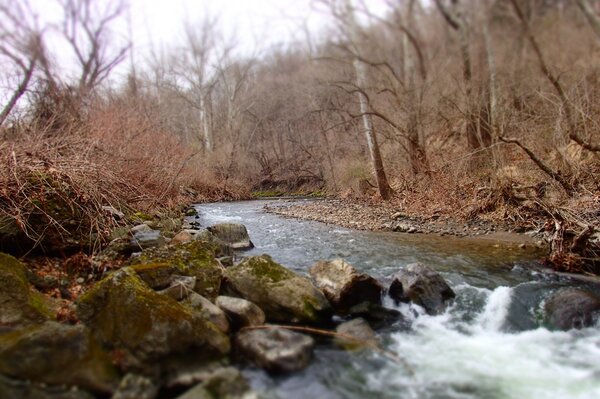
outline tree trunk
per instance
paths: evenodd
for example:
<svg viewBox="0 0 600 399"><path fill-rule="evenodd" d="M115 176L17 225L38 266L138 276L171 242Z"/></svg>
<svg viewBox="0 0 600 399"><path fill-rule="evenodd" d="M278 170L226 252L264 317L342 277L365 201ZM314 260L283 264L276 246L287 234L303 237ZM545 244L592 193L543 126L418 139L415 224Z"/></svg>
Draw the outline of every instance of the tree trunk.
<svg viewBox="0 0 600 399"><path fill-rule="evenodd" d="M577 0L579 7L584 14L590 25L594 31L600 41L600 18L594 11L592 7L587 0Z"/></svg>

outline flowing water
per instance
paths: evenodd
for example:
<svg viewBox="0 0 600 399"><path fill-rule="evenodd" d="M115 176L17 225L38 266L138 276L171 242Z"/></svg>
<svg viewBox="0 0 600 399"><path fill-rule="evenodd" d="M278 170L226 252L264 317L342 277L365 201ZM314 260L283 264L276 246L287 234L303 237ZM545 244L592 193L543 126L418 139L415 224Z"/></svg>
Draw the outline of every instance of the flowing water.
<svg viewBox="0 0 600 399"><path fill-rule="evenodd" d="M550 279L528 267L537 255L506 245L495 246L479 240L391 233L362 232L314 222L292 220L262 212L265 201L199 205L200 223L205 226L221 222L245 223L256 247L243 255L268 254L283 265L304 274L316 260L342 257L358 268L386 283L395 272L410 263L420 261L439 271L457 293L456 299L443 315L429 316L416 306L404 305L397 307L412 323L408 329L403 322L380 331L385 350L396 352L404 361L397 361L373 352L347 353L326 344L318 345L313 363L304 371L288 376L273 377L250 367L244 371L254 387L276 398L555 398L600 398L600 327L564 332L548 330L543 323L543 301L554 291L570 283ZM599 287L588 286L597 292ZM395 307L390 301L386 306Z"/></svg>

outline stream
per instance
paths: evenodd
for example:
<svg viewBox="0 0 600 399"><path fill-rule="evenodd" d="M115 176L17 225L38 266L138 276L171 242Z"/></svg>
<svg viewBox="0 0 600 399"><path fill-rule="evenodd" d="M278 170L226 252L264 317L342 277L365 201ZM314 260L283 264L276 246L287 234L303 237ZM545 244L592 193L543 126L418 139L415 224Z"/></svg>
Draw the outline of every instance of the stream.
<svg viewBox="0 0 600 399"><path fill-rule="evenodd" d="M539 255L519 248L515 245L495 245L481 240L393 233L356 231L316 222L287 219L263 212L266 200L198 205L201 225L205 227L219 222L234 222L246 225L255 248L241 254L247 256L266 253L285 266L304 275L318 259L342 258L387 285L395 272L413 262L421 262L439 271L456 292L457 297L445 313L438 316L428 316L417 306L405 304L398 306L386 300L385 305L400 310L412 326L399 323L379 331L385 350L397 353L404 361L393 360L372 351L346 352L324 343L317 346L313 362L307 369L289 376L274 377L250 367L243 370L253 387L274 398L503 398L600 398L600 327L564 332L547 330L543 323L543 302L556 289L576 284L550 278L529 267ZM281 200L281 207L290 204ZM598 292L598 287L588 286Z"/></svg>

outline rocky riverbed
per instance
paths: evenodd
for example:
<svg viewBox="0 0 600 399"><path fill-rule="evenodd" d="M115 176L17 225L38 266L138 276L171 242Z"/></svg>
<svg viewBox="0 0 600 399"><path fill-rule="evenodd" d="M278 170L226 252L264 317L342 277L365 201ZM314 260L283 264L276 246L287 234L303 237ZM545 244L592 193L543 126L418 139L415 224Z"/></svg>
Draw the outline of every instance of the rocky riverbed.
<svg viewBox="0 0 600 399"><path fill-rule="evenodd" d="M528 231L526 227L505 223L499 223L486 220L475 219L467 222L459 222L448 217L436 214L429 216L410 215L397 210L387 204L370 204L338 199L299 202L292 200L286 203L268 204L264 207L264 211L285 217L315 221L336 225L359 230L376 231L390 231L413 234L428 234L447 235L459 237L478 237L494 241L542 247L546 247L548 236L544 232L544 223L540 221L536 222L534 229L530 224Z"/></svg>

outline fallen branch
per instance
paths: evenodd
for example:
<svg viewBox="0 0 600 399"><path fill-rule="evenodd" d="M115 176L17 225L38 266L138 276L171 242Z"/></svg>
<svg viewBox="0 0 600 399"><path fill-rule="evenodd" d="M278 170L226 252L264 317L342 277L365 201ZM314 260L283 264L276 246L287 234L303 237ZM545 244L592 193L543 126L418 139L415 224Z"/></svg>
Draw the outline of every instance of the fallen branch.
<svg viewBox="0 0 600 399"><path fill-rule="evenodd" d="M372 340L364 340L348 334L340 333L334 331L302 326L280 325L263 325L259 326L250 326L242 328L240 331L258 330L277 329L284 329L329 337L342 339L355 342L360 345L369 348L391 360L404 366L407 371L412 375L414 375L414 371L410 365L401 357L397 353L381 348L377 343Z"/></svg>

